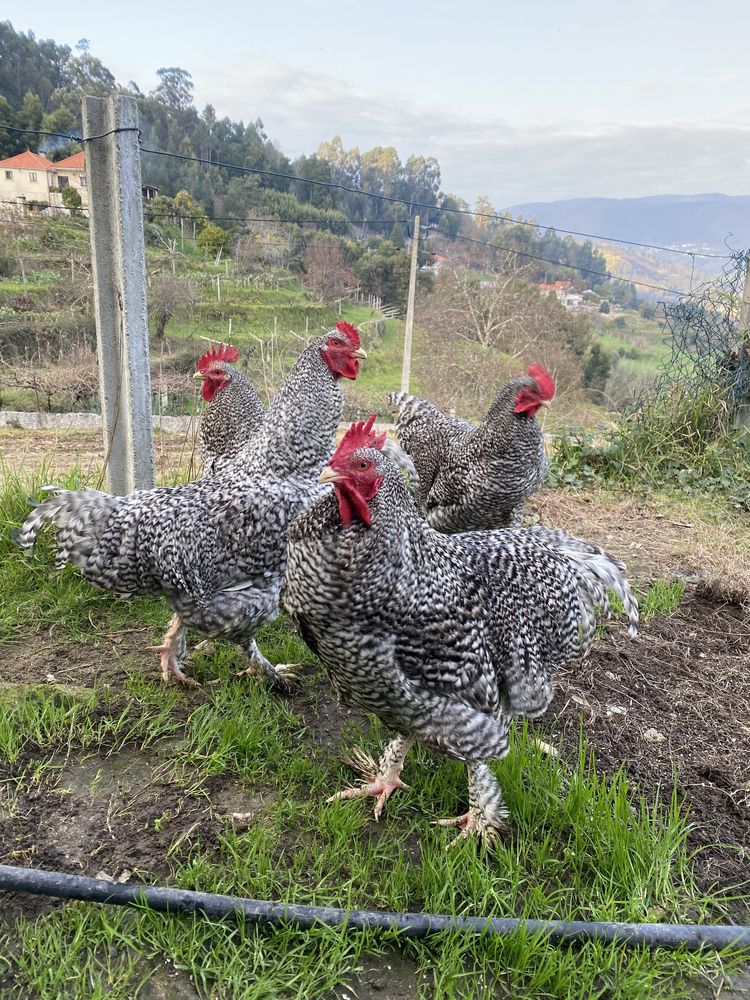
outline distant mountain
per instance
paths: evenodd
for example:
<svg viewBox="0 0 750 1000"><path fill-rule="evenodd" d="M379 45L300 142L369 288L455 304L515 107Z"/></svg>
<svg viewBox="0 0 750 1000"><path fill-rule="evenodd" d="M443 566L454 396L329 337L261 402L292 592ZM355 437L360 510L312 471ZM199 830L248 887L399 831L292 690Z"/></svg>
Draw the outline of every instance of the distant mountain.
<svg viewBox="0 0 750 1000"><path fill-rule="evenodd" d="M725 237L733 250L750 248L750 196L729 196L716 193L689 196L671 195L619 199L607 198L584 198L514 205L507 210L536 221L545 228L569 229L629 240L697 250L702 249L726 252Z"/></svg>

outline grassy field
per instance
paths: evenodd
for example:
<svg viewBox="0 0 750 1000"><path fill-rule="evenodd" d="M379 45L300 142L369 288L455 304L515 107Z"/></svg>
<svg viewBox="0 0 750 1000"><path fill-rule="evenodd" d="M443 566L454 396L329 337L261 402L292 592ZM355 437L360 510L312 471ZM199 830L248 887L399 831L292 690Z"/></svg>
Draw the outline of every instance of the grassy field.
<svg viewBox="0 0 750 1000"><path fill-rule="evenodd" d="M597 690L625 705L633 691L604 678L605 671L651 652L660 657L658 683L665 683L664 629L690 597L668 569L679 567L680 515L710 534L719 526L701 511L636 505L625 495L543 494L535 510L548 523L563 516L633 561L646 618L639 652L619 624L603 630L590 664L594 687L576 702L585 680L575 671L560 680L560 703L546 723L515 726L511 755L494 766L512 813L512 832L488 855L467 843L446 849L452 833L430 822L463 808L467 791L461 765L417 749L404 772L410 789L393 796L379 825L364 801L326 803L326 797L352 780L338 756L357 744L375 753L388 736L374 720L339 710L313 657L282 619L264 631L260 645L274 662L302 661L306 669L299 688L282 700L236 672L243 664L237 651L223 644L195 655L191 668L202 687L190 691L160 685L156 660L142 649L157 639L169 616L165 604L154 600L119 602L91 588L72 571L54 571L46 544L32 556L21 554L12 538L45 474L32 481L6 471L0 510L4 527L0 551L0 824L3 862L298 903L481 915L633 921L721 921L746 914L739 878L700 865L710 849L696 846L690 804L668 779L660 784L634 780L620 749L614 764L597 725L612 733L603 705L593 726L589 714ZM713 996L742 956L635 951L596 943L564 950L525 933L501 940L442 934L421 942L321 928L312 932L260 929L244 924L19 897L7 899L0 916L0 980L4 997L128 998L409 997L647 998ZM630 549L634 533L616 534L630 517L661 558ZM750 541L738 522L737 550ZM558 747L560 755L543 752L541 741ZM72 469L66 482L77 485L82 475ZM740 844L726 855L742 858Z"/></svg>

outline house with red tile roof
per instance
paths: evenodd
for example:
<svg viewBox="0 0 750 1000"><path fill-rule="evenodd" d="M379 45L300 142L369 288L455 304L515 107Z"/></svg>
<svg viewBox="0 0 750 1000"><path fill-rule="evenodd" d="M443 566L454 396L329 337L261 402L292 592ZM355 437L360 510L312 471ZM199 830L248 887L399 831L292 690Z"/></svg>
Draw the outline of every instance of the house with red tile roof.
<svg viewBox="0 0 750 1000"><path fill-rule="evenodd" d="M81 197L83 208L88 206L88 194L86 186L85 155L82 151L59 161L53 162L42 154L27 151L0 161L0 207L10 204L24 206L32 202L50 207L63 207L62 192L69 186L77 190Z"/></svg>

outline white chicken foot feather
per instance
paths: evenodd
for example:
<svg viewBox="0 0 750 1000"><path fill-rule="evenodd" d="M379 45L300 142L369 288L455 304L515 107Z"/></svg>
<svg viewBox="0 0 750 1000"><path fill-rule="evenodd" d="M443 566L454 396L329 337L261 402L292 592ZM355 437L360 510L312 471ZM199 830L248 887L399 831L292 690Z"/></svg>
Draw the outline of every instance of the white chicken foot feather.
<svg viewBox="0 0 750 1000"><path fill-rule="evenodd" d="M399 737L388 744L377 762L361 748L355 748L343 761L365 779L363 784L338 792L326 799L327 804L337 800L372 796L377 798L374 811L375 821L379 820L387 800L396 789L408 789L408 785L401 781L400 776L408 752L414 741L414 737Z"/></svg>
<svg viewBox="0 0 750 1000"><path fill-rule="evenodd" d="M483 846L488 847L498 840L501 834L508 829L509 812L504 802L501 790L495 777L487 764L473 763L467 765L469 792L469 811L458 817L434 821L438 825L459 827L459 835L447 846L450 847L471 836L475 836Z"/></svg>
<svg viewBox="0 0 750 1000"><path fill-rule="evenodd" d="M292 689L300 671L300 664L278 664L274 666L260 651L255 640L251 640L247 647L247 651L250 658L250 665L237 673L237 677L246 676L262 677L273 690L283 693L287 693Z"/></svg>

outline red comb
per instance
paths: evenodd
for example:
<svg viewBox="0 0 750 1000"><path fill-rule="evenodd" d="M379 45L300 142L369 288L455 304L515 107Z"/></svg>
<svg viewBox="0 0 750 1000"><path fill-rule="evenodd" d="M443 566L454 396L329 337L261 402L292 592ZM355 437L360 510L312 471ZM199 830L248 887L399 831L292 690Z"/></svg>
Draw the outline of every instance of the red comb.
<svg viewBox="0 0 750 1000"><path fill-rule="evenodd" d="M221 343L218 347L213 346L197 361L196 368L199 372L204 373L216 362L226 362L230 363L236 361L239 355L238 349L228 344Z"/></svg>
<svg viewBox="0 0 750 1000"><path fill-rule="evenodd" d="M550 374L544 365L540 364L533 364L527 368L527 374L536 380L539 387L539 396L544 400L550 400L554 397L555 391L555 384Z"/></svg>
<svg viewBox="0 0 750 1000"><path fill-rule="evenodd" d="M357 349L361 346L360 334L357 328L352 324L346 321L341 320L336 322L336 329L341 333L349 337L349 338Z"/></svg>
<svg viewBox="0 0 750 1000"><path fill-rule="evenodd" d="M379 435L372 432L372 427L376 418L377 414L373 412L367 421L354 422L345 433L332 458L330 464L342 460L360 448L374 448L380 450L385 442L387 436L385 432Z"/></svg>

